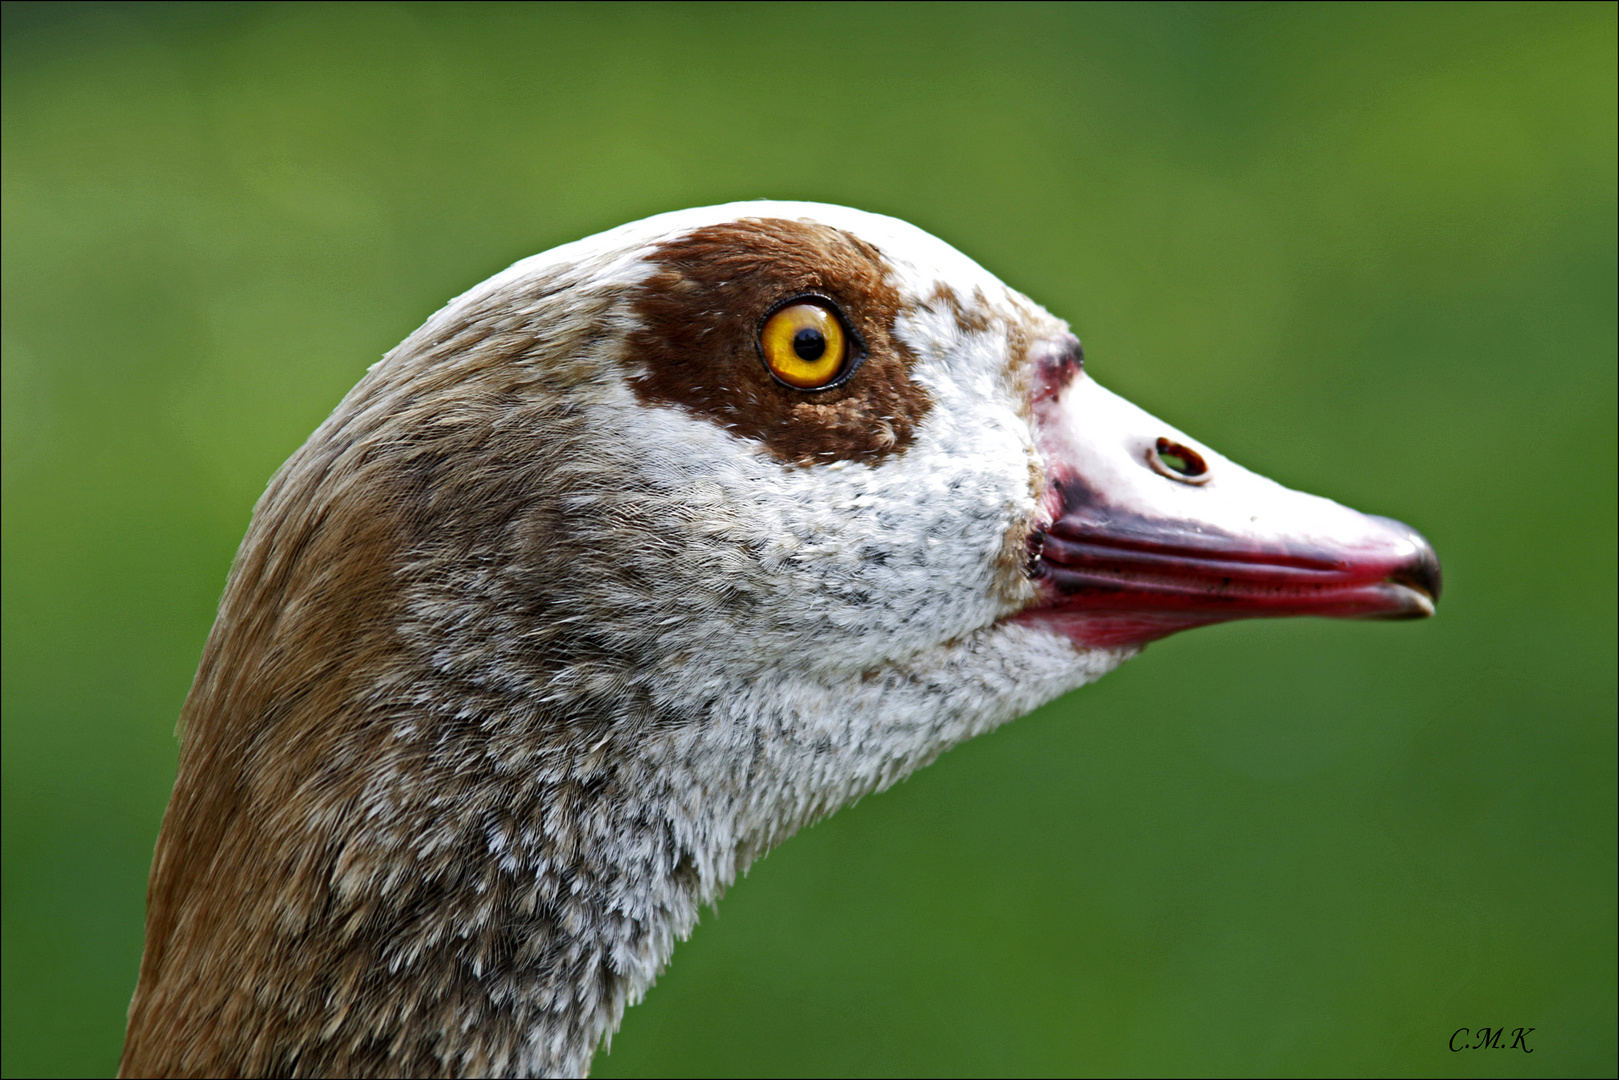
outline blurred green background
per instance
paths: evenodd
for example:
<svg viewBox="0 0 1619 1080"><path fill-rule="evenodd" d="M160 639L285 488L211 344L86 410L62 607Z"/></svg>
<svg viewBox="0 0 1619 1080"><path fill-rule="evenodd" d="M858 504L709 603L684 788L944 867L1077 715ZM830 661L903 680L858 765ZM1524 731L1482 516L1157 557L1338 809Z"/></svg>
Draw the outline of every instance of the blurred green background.
<svg viewBox="0 0 1619 1080"><path fill-rule="evenodd" d="M1188 633L787 843L731 890L598 1060L596 1074L1615 1074L1615 5L635 6L6 4L4 11L3 132L3 1068L8 1076L110 1074L141 952L144 878L177 757L173 729L234 550L267 478L369 365L451 296L525 255L656 211L755 196L820 199L900 215L942 236L1074 324L1098 379L1256 470L1424 529L1444 558L1448 588L1437 619L1421 624L1249 623ZM1534 1027L1523 1050L1449 1051L1453 1030Z"/></svg>

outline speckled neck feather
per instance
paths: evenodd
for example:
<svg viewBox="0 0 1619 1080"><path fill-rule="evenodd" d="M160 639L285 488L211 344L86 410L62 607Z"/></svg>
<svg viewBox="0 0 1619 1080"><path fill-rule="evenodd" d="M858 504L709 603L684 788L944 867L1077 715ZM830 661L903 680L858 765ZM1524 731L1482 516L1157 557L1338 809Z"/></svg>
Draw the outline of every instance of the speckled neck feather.
<svg viewBox="0 0 1619 1080"><path fill-rule="evenodd" d="M950 747L1109 670L1127 651L1084 649L1006 619L1032 596L1022 565L1041 480L1027 421L1027 341L1065 328L942 243L891 219L808 205L750 204L655 218L526 261L453 302L378 364L271 481L241 548L183 715L182 761L151 874L147 943L122 1066L123 1075L580 1075L698 918L748 864L798 828L898 779ZM869 377L819 399L768 383L750 351L762 307L809 286L840 300L873 346Z"/></svg>

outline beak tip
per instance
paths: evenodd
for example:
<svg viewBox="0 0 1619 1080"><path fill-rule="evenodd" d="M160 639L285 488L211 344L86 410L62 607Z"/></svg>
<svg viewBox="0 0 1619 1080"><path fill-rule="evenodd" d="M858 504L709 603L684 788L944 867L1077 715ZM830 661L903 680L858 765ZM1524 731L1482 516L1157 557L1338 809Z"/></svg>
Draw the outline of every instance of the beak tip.
<svg viewBox="0 0 1619 1080"><path fill-rule="evenodd" d="M1441 563L1433 546L1420 532L1405 523L1389 518L1373 516L1376 520L1387 528L1400 534L1413 548L1411 556L1390 574L1387 580L1420 595L1421 602L1414 605L1409 611L1401 613L1404 618L1419 618L1431 616L1442 592L1443 578Z"/></svg>

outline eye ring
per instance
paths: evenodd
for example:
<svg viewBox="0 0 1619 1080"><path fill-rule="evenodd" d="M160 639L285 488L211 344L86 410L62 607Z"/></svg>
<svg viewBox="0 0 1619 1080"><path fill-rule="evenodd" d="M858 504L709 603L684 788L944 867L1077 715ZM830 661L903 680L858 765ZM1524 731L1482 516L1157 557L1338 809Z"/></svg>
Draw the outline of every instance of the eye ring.
<svg viewBox="0 0 1619 1080"><path fill-rule="evenodd" d="M832 298L820 292L803 292L784 298L771 305L760 318L755 335L755 347L763 367L777 383L802 393L815 393L836 388L846 384L868 356L864 339L852 325L837 302ZM765 332L771 321L781 311L799 304L809 304L823 309L835 320L844 337L842 364L835 375L826 382L815 385L799 385L782 376L766 353Z"/></svg>

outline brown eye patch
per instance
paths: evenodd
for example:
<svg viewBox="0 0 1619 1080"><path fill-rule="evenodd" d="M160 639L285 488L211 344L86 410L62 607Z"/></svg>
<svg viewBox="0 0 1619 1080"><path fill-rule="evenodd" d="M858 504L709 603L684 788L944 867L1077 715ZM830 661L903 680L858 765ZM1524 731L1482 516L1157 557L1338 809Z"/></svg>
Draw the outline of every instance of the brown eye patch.
<svg viewBox="0 0 1619 1080"><path fill-rule="evenodd" d="M631 383L644 402L680 406L738 435L759 441L778 461L802 465L843 460L874 460L906 449L932 401L909 377L916 356L892 334L903 300L888 280L888 267L874 248L857 238L827 226L783 219L742 219L697 230L661 245L648 259L658 268L639 290L632 307L641 325L629 337L628 361L638 370ZM847 381L809 394L773 376L762 358L758 340L762 320L777 306L798 296L817 296L833 303L864 346L865 358Z"/></svg>

